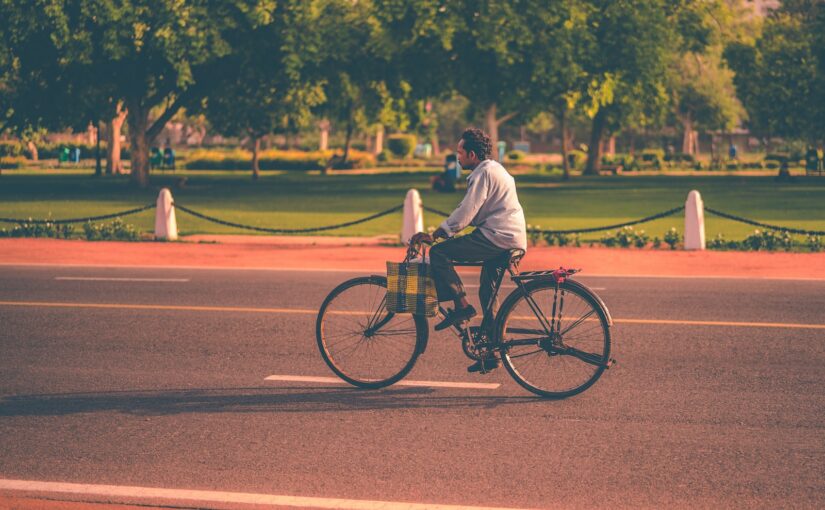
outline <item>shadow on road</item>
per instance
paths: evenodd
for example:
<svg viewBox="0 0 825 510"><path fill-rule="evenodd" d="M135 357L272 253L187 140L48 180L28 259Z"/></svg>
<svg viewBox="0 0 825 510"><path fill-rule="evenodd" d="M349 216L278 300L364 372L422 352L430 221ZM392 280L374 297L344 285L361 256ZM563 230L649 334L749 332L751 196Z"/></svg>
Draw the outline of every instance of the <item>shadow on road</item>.
<svg viewBox="0 0 825 510"><path fill-rule="evenodd" d="M538 403L547 402L531 396L439 396L442 391L431 388L392 388L380 390L362 390L353 388L294 387L273 389L259 388L146 390L114 392L46 394L0 397L0 417L25 416L57 416L83 413L113 411L141 415L168 415L192 413L271 413L361 411L407 409L438 409L495 408L504 405Z"/></svg>

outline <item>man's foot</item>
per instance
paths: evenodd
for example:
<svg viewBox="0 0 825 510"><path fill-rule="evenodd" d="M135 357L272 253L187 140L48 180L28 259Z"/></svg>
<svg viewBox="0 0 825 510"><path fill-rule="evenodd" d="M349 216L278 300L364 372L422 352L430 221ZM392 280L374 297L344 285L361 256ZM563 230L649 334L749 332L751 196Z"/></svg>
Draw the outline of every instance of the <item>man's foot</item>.
<svg viewBox="0 0 825 510"><path fill-rule="evenodd" d="M475 372L488 371L498 368L500 365L500 361L493 356L478 361L472 365L467 368L467 371L471 373Z"/></svg>
<svg viewBox="0 0 825 510"><path fill-rule="evenodd" d="M474 307L469 304L467 307L456 310L449 310L445 318L433 328L437 331L440 331L466 320L468 320L477 315L477 313Z"/></svg>

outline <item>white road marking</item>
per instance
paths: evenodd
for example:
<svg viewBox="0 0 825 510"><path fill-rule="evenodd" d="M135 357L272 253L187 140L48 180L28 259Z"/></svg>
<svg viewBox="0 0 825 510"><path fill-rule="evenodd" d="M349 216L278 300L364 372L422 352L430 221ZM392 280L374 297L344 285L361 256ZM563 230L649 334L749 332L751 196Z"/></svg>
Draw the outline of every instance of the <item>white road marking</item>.
<svg viewBox="0 0 825 510"><path fill-rule="evenodd" d="M4 479L0 479L0 490L83 496L86 503L90 497L106 498L105 503L112 503L111 498L123 498L144 500L153 499L180 501L194 501L221 504L243 504L256 505L359 510L518 510L511 508L398 502L280 495L253 493L156 488L150 487L103 485Z"/></svg>
<svg viewBox="0 0 825 510"><path fill-rule="evenodd" d="M167 269L206 270L237 271L305 272L328 272L366 274L382 274L386 273L386 267L344 269L340 268L326 268L304 267L300 268L274 267L195 266L179 265L148 265L108 264L68 264L46 263L0 262L0 266L15 267L57 267L80 268L118 268ZM825 282L825 278L816 277L750 276L752 275L738 276L724 275L720 276L695 274L683 275L655 275L633 274L592 273L584 272L579 277L588 278L596 277L615 278L672 279L712 279L725 280L798 281ZM477 272L457 271L461 274L477 274Z"/></svg>
<svg viewBox="0 0 825 510"><path fill-rule="evenodd" d="M0 306L37 307L113 309L127 309L173 311L218 312L239 313L292 314L317 315L318 311L314 309L238 307L171 305L127 304L92 303L52 302L0 301ZM754 327L804 329L825 329L825 324L794 323L750 322L651 319L614 319L614 323L655 324L668 325L705 326ZM339 315L371 315L370 311L334 311L329 313ZM513 319L530 320L535 319L535 316L514 316Z"/></svg>
<svg viewBox="0 0 825 510"><path fill-rule="evenodd" d="M500 387L500 383L480 383L458 382L415 380L402 380L394 384L397 386L434 387L447 388L478 389L496 389ZM350 384L337 377L321 377L307 376L285 375L272 375L265 378L265 380L270 381L304 382L328 384Z"/></svg>
<svg viewBox="0 0 825 510"><path fill-rule="evenodd" d="M54 277L55 280L68 281L106 281L129 282L189 282L190 278L138 278L116 277L84 277L62 276Z"/></svg>

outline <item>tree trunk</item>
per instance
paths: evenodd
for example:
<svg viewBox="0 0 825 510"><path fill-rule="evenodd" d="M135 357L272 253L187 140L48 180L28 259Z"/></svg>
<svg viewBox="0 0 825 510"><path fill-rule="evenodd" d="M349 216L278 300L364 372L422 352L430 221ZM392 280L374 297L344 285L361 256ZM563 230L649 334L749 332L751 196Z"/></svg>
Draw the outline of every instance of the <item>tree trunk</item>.
<svg viewBox="0 0 825 510"><path fill-rule="evenodd" d="M434 156L438 156L440 153L440 149L438 135L437 133L433 133L431 137L431 142L430 142L432 146Z"/></svg>
<svg viewBox="0 0 825 510"><path fill-rule="evenodd" d="M38 151L36 146L34 142L30 140L30 141L27 142L27 147L30 153L32 161L38 161L39 157Z"/></svg>
<svg viewBox="0 0 825 510"><path fill-rule="evenodd" d="M489 137L490 136L492 148L492 159L498 160L498 131L499 123L497 120L497 106L494 102L487 110L486 115L486 124Z"/></svg>
<svg viewBox="0 0 825 510"><path fill-rule="evenodd" d="M319 150L324 151L328 150L328 142L330 123L328 119L323 119L319 122L318 126L320 130L319 145Z"/></svg>
<svg viewBox="0 0 825 510"><path fill-rule="evenodd" d="M123 105L118 103L116 115L107 123L106 133L107 143L106 156L107 160L106 165L106 175L120 174L124 173L121 157L121 129L127 115L127 110L121 106Z"/></svg>
<svg viewBox="0 0 825 510"><path fill-rule="evenodd" d="M374 154L377 155L383 152L383 145L385 130L383 125L379 125L376 132L375 139Z"/></svg>
<svg viewBox="0 0 825 510"><path fill-rule="evenodd" d="M688 113L684 116L680 118L684 129L682 151L685 154L694 154L694 150L695 144L693 143L694 139L694 132L692 119L690 113Z"/></svg>
<svg viewBox="0 0 825 510"><path fill-rule="evenodd" d="M561 147L563 162L562 169L563 167L563 180L570 180L570 168L568 160L568 141L567 112L567 108L562 108L558 116L561 130Z"/></svg>
<svg viewBox="0 0 825 510"><path fill-rule="evenodd" d="M593 119L587 163L582 175L598 175L601 164L601 142L605 126L606 116L603 109L600 109Z"/></svg>
<svg viewBox="0 0 825 510"><path fill-rule="evenodd" d="M252 135L253 142L252 145L252 180L258 180L260 176L259 160L260 140L260 136Z"/></svg>
<svg viewBox="0 0 825 510"><path fill-rule="evenodd" d="M102 177L101 154L101 148L100 125L100 120L98 120L96 124L96 152L95 157L96 161L95 170L95 177Z"/></svg>
<svg viewBox="0 0 825 510"><path fill-rule="evenodd" d="M141 187L147 187L149 178L149 146L151 142L147 136L147 130L149 122L149 108L144 108L137 100L127 104L129 112L128 118L131 146L131 173L130 180L135 184Z"/></svg>
<svg viewBox="0 0 825 510"><path fill-rule="evenodd" d="M354 129L354 125L351 113L347 121L346 134L345 141L343 158L341 162L342 164L347 162L351 146L353 129Z"/></svg>

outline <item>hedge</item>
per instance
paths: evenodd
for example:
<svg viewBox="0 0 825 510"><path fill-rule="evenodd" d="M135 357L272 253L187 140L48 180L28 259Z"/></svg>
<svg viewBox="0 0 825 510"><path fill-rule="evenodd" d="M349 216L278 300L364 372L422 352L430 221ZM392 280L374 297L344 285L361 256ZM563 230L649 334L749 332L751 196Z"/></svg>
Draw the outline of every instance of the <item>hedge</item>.
<svg viewBox="0 0 825 510"><path fill-rule="evenodd" d="M315 151L311 152L270 150L259 152L259 166L261 170L294 170L298 171L321 170L325 168L327 163L336 151ZM250 151L237 149L232 151L198 150L191 152L186 159L186 168L197 170L237 170L246 171L251 169L252 155ZM357 151L349 151L349 168L363 168L376 165L375 156L368 153Z"/></svg>
<svg viewBox="0 0 825 510"><path fill-rule="evenodd" d="M409 158L413 155L417 141L416 135L402 134L393 134L388 137L387 142L387 147L390 152L397 157L405 159Z"/></svg>

